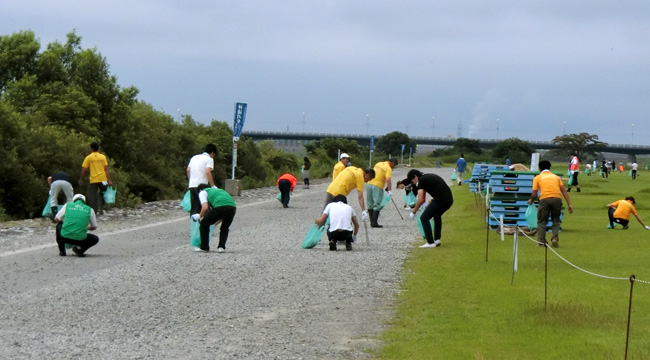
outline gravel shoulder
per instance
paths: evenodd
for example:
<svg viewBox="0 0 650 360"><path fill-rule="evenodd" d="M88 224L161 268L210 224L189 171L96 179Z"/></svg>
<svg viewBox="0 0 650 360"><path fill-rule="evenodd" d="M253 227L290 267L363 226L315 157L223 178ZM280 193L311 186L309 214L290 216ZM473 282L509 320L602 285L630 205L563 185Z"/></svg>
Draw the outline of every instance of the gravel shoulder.
<svg viewBox="0 0 650 360"><path fill-rule="evenodd" d="M402 264L415 244L420 244L416 226L408 220L407 213L390 205L382 211L380 219L384 229L368 229L370 245L366 244L363 225L353 251L329 251L324 237L314 249L304 250L300 246L311 223L320 214L328 182L320 181L307 190L297 187L287 210L275 199L276 187L245 191L237 199L238 209L230 234L226 253L196 253L190 250L188 218L175 201L147 204L138 209L128 210L113 209L99 220L100 243L90 250L87 258L58 257L54 241L54 230L49 220L33 220L0 225L0 279L5 290L0 297L4 306L0 308L0 358L21 359L361 359L373 357L368 350L381 346L377 336L394 314L395 296L400 290ZM452 169L428 169L448 179ZM395 170L394 181L405 177L407 168ZM395 191L395 201L401 208L403 191ZM349 202L359 212L354 191Z"/></svg>

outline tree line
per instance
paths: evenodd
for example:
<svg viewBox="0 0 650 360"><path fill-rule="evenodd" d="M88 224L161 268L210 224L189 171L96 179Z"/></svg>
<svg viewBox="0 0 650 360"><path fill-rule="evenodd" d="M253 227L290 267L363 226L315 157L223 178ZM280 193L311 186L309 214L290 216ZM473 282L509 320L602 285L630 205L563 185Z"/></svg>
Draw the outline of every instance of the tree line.
<svg viewBox="0 0 650 360"><path fill-rule="evenodd" d="M207 143L214 143L218 150L215 160L214 179L221 187L231 171L232 130L226 122L213 120L207 125L195 121L189 114L178 121L137 98L138 90L135 86L121 87L110 70L109 63L96 48L88 49L81 46L82 38L73 31L67 34L65 43L55 41L42 48L33 31L21 31L10 35L0 36L0 220L38 217L47 199L48 190L47 177L58 171L65 171L71 176L76 192L86 192L77 183L83 159L88 153L90 143L98 142L101 152L107 154L112 180L118 190L116 206L134 206L142 202L180 198L187 186L185 170L190 157L200 152ZM281 173L290 172L298 177L302 159L276 148L271 140L258 143L243 136L238 143L238 162L234 176L241 180L243 189L272 185ZM347 139L322 139L305 145L307 155L312 157L311 178L328 176L340 148L354 157L352 162L363 168L369 149ZM400 155L402 145L416 153L417 145L405 134L393 132L379 138L373 159L384 160L387 154ZM460 139L459 149L469 144L471 151L471 139ZM522 155L530 150L524 147L518 150Z"/></svg>

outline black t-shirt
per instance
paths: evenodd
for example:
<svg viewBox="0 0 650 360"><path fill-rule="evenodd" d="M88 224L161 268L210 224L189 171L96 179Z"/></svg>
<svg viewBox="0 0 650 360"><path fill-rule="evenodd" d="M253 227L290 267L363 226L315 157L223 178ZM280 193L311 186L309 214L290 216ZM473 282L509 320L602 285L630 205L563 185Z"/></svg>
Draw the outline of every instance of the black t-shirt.
<svg viewBox="0 0 650 360"><path fill-rule="evenodd" d="M451 191L445 180L439 176L435 174L424 174L418 178L417 189L421 189L426 191L435 201L440 202L444 202L453 203L453 196Z"/></svg>
<svg viewBox="0 0 650 360"><path fill-rule="evenodd" d="M72 183L72 181L67 173L61 171L52 175L52 182L60 180L68 181L66 182Z"/></svg>

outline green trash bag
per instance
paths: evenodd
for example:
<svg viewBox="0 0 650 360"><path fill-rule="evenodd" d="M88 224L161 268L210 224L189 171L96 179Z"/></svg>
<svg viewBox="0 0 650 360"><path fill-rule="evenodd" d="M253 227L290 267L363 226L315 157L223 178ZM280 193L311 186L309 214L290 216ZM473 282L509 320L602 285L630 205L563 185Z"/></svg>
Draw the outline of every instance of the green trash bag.
<svg viewBox="0 0 650 360"><path fill-rule="evenodd" d="M528 226L530 230L535 230L537 227L537 209L534 205L530 204L527 207L525 214L525 218L527 225Z"/></svg>
<svg viewBox="0 0 650 360"><path fill-rule="evenodd" d="M417 217L417 221L418 229L420 233L423 238L426 238L425 235L422 224L421 218L421 214L418 214ZM433 217L430 221L431 225L431 226L432 231L434 226L433 221Z"/></svg>
<svg viewBox="0 0 650 360"><path fill-rule="evenodd" d="M450 179L453 181L457 180L457 173L455 169L454 169L451 175Z"/></svg>
<svg viewBox="0 0 650 360"><path fill-rule="evenodd" d="M51 203L51 196L48 196L48 198L46 204L43 209L42 214L43 217L53 218L56 214L53 214L51 208L50 201ZM58 204L57 207L57 212L61 209L63 205Z"/></svg>
<svg viewBox="0 0 650 360"><path fill-rule="evenodd" d="M384 195L380 204L380 210L384 208L389 202L390 204L391 199L387 192L384 192Z"/></svg>
<svg viewBox="0 0 650 360"><path fill-rule="evenodd" d="M106 191L104 193L104 200L105 204L113 204L115 203L116 195L116 188L115 188L112 186L108 186Z"/></svg>
<svg viewBox="0 0 650 360"><path fill-rule="evenodd" d="M632 175L632 171L630 168L629 173L630 178Z"/></svg>
<svg viewBox="0 0 650 360"><path fill-rule="evenodd" d="M201 244L200 227L199 221L195 221L190 218L190 230L191 246L194 247L200 247ZM211 225L210 228L209 236L209 240L211 240L214 231L215 225Z"/></svg>
<svg viewBox="0 0 650 360"><path fill-rule="evenodd" d="M407 206L412 207L416 204L416 200L417 200L413 192L411 192L407 195L403 195L403 198Z"/></svg>
<svg viewBox="0 0 650 360"><path fill-rule="evenodd" d="M303 242L302 247L304 249L310 249L316 246L325 232L325 226L318 227L316 224L312 224Z"/></svg>
<svg viewBox="0 0 650 360"><path fill-rule="evenodd" d="M190 212L191 210L191 197L189 189L184 195L184 196L181 202L180 203L181 208L186 212Z"/></svg>
<svg viewBox="0 0 650 360"><path fill-rule="evenodd" d="M282 196L281 192L279 192L276 197L277 200L280 201L281 201L281 196Z"/></svg>

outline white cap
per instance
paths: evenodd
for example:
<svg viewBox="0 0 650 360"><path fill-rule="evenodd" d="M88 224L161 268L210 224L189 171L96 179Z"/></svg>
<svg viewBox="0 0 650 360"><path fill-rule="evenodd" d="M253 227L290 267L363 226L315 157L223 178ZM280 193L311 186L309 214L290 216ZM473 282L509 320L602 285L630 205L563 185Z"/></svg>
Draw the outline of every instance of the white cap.
<svg viewBox="0 0 650 360"><path fill-rule="evenodd" d="M346 158L350 158L350 157L347 153L343 153L340 155L340 159Z"/></svg>
<svg viewBox="0 0 650 360"><path fill-rule="evenodd" d="M75 202L75 201L80 199L81 200L85 203L86 201L86 199L84 195L82 194L75 194L73 197L72 201Z"/></svg>

